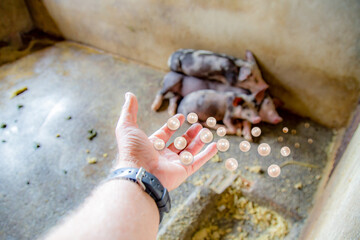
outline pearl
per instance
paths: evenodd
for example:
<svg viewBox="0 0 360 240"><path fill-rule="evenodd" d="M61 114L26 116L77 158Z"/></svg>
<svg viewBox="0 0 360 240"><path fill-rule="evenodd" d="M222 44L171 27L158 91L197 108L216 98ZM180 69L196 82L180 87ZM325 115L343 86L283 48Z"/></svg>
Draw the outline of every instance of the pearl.
<svg viewBox="0 0 360 240"><path fill-rule="evenodd" d="M271 151L271 147L268 145L270 144L264 143L260 144L258 147L258 151L259 155L264 156L265 156L269 155Z"/></svg>
<svg viewBox="0 0 360 240"><path fill-rule="evenodd" d="M251 146L251 144L247 141L243 140L245 141L240 142L239 147L242 152L248 152L250 150Z"/></svg>
<svg viewBox="0 0 360 240"><path fill-rule="evenodd" d="M285 127L281 130L285 133L288 133L289 129L286 127Z"/></svg>
<svg viewBox="0 0 360 240"><path fill-rule="evenodd" d="M171 130L175 131L176 130L180 127L180 120L175 117L170 117L172 118L168 119L167 123L167 127Z"/></svg>
<svg viewBox="0 0 360 240"><path fill-rule="evenodd" d="M300 148L300 143L296 143L294 144L295 148Z"/></svg>
<svg viewBox="0 0 360 240"><path fill-rule="evenodd" d="M182 150L186 147L187 143L186 139L183 137L177 137L174 141L174 145L176 149L181 150Z"/></svg>
<svg viewBox="0 0 360 240"><path fill-rule="evenodd" d="M165 147L165 142L161 139L156 139L153 144L154 148L159 151L164 149Z"/></svg>
<svg viewBox="0 0 360 240"><path fill-rule="evenodd" d="M194 159L193 155L189 152L188 151L185 151L181 152L179 156L180 156L180 160L183 165L188 165L192 164Z"/></svg>
<svg viewBox="0 0 360 240"><path fill-rule="evenodd" d="M238 165L238 164L237 160L233 158L230 158L226 160L225 163L225 168L230 171L233 171L237 169Z"/></svg>
<svg viewBox="0 0 360 240"><path fill-rule="evenodd" d="M278 142L283 142L283 137L281 136L280 135L277 139Z"/></svg>
<svg viewBox="0 0 360 240"><path fill-rule="evenodd" d="M280 152L282 156L286 157L290 155L291 151L289 147L285 146L281 148Z"/></svg>
<svg viewBox="0 0 360 240"><path fill-rule="evenodd" d="M258 127L254 127L253 129L252 127L251 134L255 137L256 137L260 136L261 132L261 129Z"/></svg>
<svg viewBox="0 0 360 240"><path fill-rule="evenodd" d="M221 137L225 136L226 135L226 131L225 127L219 127L216 132L217 132L217 135Z"/></svg>
<svg viewBox="0 0 360 240"><path fill-rule="evenodd" d="M187 116L187 121L191 124L193 124L197 122L198 120L198 115L196 113L192 112L193 113L189 113Z"/></svg>
<svg viewBox="0 0 360 240"><path fill-rule="evenodd" d="M281 170L279 166L275 164L273 164L269 166L267 171L269 176L274 178L279 176L281 172Z"/></svg>
<svg viewBox="0 0 360 240"><path fill-rule="evenodd" d="M310 122L309 124L308 122L304 124L305 128L309 128L310 126Z"/></svg>
<svg viewBox="0 0 360 240"><path fill-rule="evenodd" d="M203 143L210 143L213 139L213 135L211 131L209 129L205 128L202 130L201 130L200 134L200 138Z"/></svg>
<svg viewBox="0 0 360 240"><path fill-rule="evenodd" d="M228 140L226 139L221 139L217 141L217 149L222 152L224 152L228 150L230 146L230 144Z"/></svg>
<svg viewBox="0 0 360 240"><path fill-rule="evenodd" d="M206 121L207 126L211 127L215 127L217 121L216 120L214 117L209 117Z"/></svg>
<svg viewBox="0 0 360 240"><path fill-rule="evenodd" d="M313 143L313 139L309 138L308 141L309 144L312 144Z"/></svg>
<svg viewBox="0 0 360 240"><path fill-rule="evenodd" d="M298 132L294 129L292 129L291 132L292 135L294 135Z"/></svg>

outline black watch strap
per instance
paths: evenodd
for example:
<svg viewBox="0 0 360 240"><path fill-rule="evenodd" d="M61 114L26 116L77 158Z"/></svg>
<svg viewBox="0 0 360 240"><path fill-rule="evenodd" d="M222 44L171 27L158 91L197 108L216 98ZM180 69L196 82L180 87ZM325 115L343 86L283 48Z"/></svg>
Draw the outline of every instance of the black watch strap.
<svg viewBox="0 0 360 240"><path fill-rule="evenodd" d="M121 168L112 172L109 176L107 180L118 179L126 179L134 182L139 184L144 190L147 193L153 198L159 210L160 218L160 223L164 213L168 213L171 208L171 202L169 194L166 188L162 186L159 180L153 175L147 172L146 172L144 168L136 169L138 168Z"/></svg>

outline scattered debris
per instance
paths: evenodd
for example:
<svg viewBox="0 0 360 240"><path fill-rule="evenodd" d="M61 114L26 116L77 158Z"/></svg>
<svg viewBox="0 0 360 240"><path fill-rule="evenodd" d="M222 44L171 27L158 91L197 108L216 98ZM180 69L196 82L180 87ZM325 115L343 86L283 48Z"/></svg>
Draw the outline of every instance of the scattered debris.
<svg viewBox="0 0 360 240"><path fill-rule="evenodd" d="M303 188L303 184L300 182L296 183L294 186L294 188L299 189L299 190Z"/></svg>
<svg viewBox="0 0 360 240"><path fill-rule="evenodd" d="M25 106L21 104L18 104L17 107L19 109L23 108Z"/></svg>
<svg viewBox="0 0 360 240"><path fill-rule="evenodd" d="M315 178L316 180L320 180L321 178L321 176L320 175L316 175Z"/></svg>
<svg viewBox="0 0 360 240"><path fill-rule="evenodd" d="M37 149L41 147L40 143L34 143L34 149Z"/></svg>
<svg viewBox="0 0 360 240"><path fill-rule="evenodd" d="M67 172L68 174L67 170L63 170L63 172L66 176Z"/></svg>
<svg viewBox="0 0 360 240"><path fill-rule="evenodd" d="M259 174L263 174L264 172L261 167L262 166L253 166L249 167L246 167L244 168L250 172Z"/></svg>
<svg viewBox="0 0 360 240"><path fill-rule="evenodd" d="M278 142L283 142L283 140L284 140L282 136L279 136L277 139Z"/></svg>
<svg viewBox="0 0 360 240"><path fill-rule="evenodd" d="M104 158L108 157L108 153L104 153L103 156Z"/></svg>
<svg viewBox="0 0 360 240"><path fill-rule="evenodd" d="M67 120L71 120L72 118L72 116L69 116L65 119Z"/></svg>
<svg viewBox="0 0 360 240"><path fill-rule="evenodd" d="M215 156L214 154L214 157L210 160L213 162L222 162L222 160L217 153Z"/></svg>
<svg viewBox="0 0 360 240"><path fill-rule="evenodd" d="M295 148L300 148L300 143L296 143L294 144Z"/></svg>
<svg viewBox="0 0 360 240"><path fill-rule="evenodd" d="M280 168L282 168L288 165L297 165L310 168L320 168L317 166L312 164L301 162L289 160L290 161L287 161L283 162L280 166Z"/></svg>
<svg viewBox="0 0 360 240"><path fill-rule="evenodd" d="M6 139L5 141L3 138L2 143L6 143Z"/></svg>
<svg viewBox="0 0 360 240"><path fill-rule="evenodd" d="M88 157L86 158L88 163L91 164L96 164L97 162L97 158L95 157Z"/></svg>
<svg viewBox="0 0 360 240"><path fill-rule="evenodd" d="M88 131L89 134L87 138L91 141L92 140L97 136L97 132L93 129L92 129Z"/></svg>
<svg viewBox="0 0 360 240"><path fill-rule="evenodd" d="M310 123L307 122L304 124L305 128L309 128L310 127Z"/></svg>
<svg viewBox="0 0 360 240"><path fill-rule="evenodd" d="M91 152L90 151L89 149L86 149L86 152L87 154Z"/></svg>
<svg viewBox="0 0 360 240"><path fill-rule="evenodd" d="M26 87L22 87L24 88L21 88L12 93L11 97L10 98L10 99L14 98L14 97L19 95L28 90L28 88Z"/></svg>
<svg viewBox="0 0 360 240"><path fill-rule="evenodd" d="M292 135L294 135L298 132L294 129L292 129L291 132Z"/></svg>
<svg viewBox="0 0 360 240"><path fill-rule="evenodd" d="M5 123L1 123L0 128L4 129L5 128L7 127L7 124Z"/></svg>
<svg viewBox="0 0 360 240"><path fill-rule="evenodd" d="M27 181L26 184L29 185L30 185L30 181Z"/></svg>
<svg viewBox="0 0 360 240"><path fill-rule="evenodd" d="M56 138L58 138L62 135L58 134L57 133Z"/></svg>

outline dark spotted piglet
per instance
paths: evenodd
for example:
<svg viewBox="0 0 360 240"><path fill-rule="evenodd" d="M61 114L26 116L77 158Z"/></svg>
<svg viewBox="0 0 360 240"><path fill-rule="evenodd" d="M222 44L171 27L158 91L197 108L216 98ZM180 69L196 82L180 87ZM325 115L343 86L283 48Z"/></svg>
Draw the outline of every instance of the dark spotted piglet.
<svg viewBox="0 0 360 240"><path fill-rule="evenodd" d="M250 102L254 100L254 98L250 91L245 89L229 86L216 81L206 80L184 75L179 73L173 72L169 72L164 76L162 89L158 92L154 101L151 108L155 111L159 109L163 101L165 95L170 92L174 95L170 100L168 111L170 115L174 115L176 113L177 103L181 98L191 93L199 90L210 89L215 90L221 92L225 92L229 91L234 93L245 101Z"/></svg>
<svg viewBox="0 0 360 240"><path fill-rule="evenodd" d="M194 111L199 117L199 122L204 123L208 117L214 117L218 121L223 121L227 131L227 134L236 134L237 130L233 123L233 119L245 119L253 123L259 123L261 120L256 110L252 104L244 101L240 98L233 92L220 92L212 90L198 90L200 91L193 92L183 98L179 105L178 109L178 113L186 115ZM215 126L215 130L222 125L218 124Z"/></svg>
<svg viewBox="0 0 360 240"><path fill-rule="evenodd" d="M253 55L250 51L246 51L245 57L246 61L223 54L219 54L212 52L203 50L181 49L171 55L168 61L168 65L172 71L183 73L186 75L191 76L216 80L226 84L247 89L251 91L253 94L257 94L258 92L268 88L268 86L263 79L255 59Z"/></svg>

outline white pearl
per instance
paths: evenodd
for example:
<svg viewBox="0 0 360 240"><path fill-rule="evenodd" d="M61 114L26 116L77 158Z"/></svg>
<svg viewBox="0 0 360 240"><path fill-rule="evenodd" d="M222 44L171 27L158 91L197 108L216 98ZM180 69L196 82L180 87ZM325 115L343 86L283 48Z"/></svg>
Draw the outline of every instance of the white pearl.
<svg viewBox="0 0 360 240"><path fill-rule="evenodd" d="M226 131L225 127L219 127L216 132L217 132L217 135L221 137L225 136L226 135Z"/></svg>
<svg viewBox="0 0 360 240"><path fill-rule="evenodd" d="M294 129L292 129L291 132L292 135L294 135L298 132Z"/></svg>
<svg viewBox="0 0 360 240"><path fill-rule="evenodd" d="M156 139L153 144L154 148L159 151L164 149L165 147L165 142L161 139Z"/></svg>
<svg viewBox="0 0 360 240"><path fill-rule="evenodd" d="M200 134L200 138L203 143L208 143L212 141L213 139L213 135L211 131L209 129L205 128L201 130Z"/></svg>
<svg viewBox="0 0 360 240"><path fill-rule="evenodd" d="M250 150L251 146L251 145L248 141L244 140L245 141L240 142L239 147L242 152L248 152Z"/></svg>
<svg viewBox="0 0 360 240"><path fill-rule="evenodd" d="M211 127L215 127L217 121L216 120L214 117L209 117L206 121L207 126Z"/></svg>
<svg viewBox="0 0 360 240"><path fill-rule="evenodd" d="M310 122L309 124L308 122L304 124L305 128L309 128L310 126Z"/></svg>
<svg viewBox="0 0 360 240"><path fill-rule="evenodd" d="M291 151L289 147L285 146L281 148L280 152L282 156L286 157L290 155Z"/></svg>
<svg viewBox="0 0 360 240"><path fill-rule="evenodd" d="M255 137L257 137L261 135L261 129L258 127L254 127L253 129L252 127L251 134Z"/></svg>
<svg viewBox="0 0 360 240"><path fill-rule="evenodd" d="M177 137L174 141L174 145L176 149L181 150L182 150L186 147L187 143L186 139L183 137Z"/></svg>
<svg viewBox="0 0 360 240"><path fill-rule="evenodd" d="M263 143L258 146L258 151L259 155L263 156L267 156L269 155L271 151L271 146L270 148L269 144L265 143Z"/></svg>
<svg viewBox="0 0 360 240"><path fill-rule="evenodd" d="M294 144L295 148L300 148L300 142L299 144L298 142Z"/></svg>
<svg viewBox="0 0 360 240"><path fill-rule="evenodd" d="M175 131L176 130L180 127L180 120L175 117L170 117L172 118L168 119L167 123L167 127L171 130Z"/></svg>
<svg viewBox="0 0 360 240"><path fill-rule="evenodd" d="M281 136L280 135L277 139L278 142L283 142L283 137Z"/></svg>
<svg viewBox="0 0 360 240"><path fill-rule="evenodd" d="M233 158L230 158L226 160L225 163L225 168L230 171L233 171L237 169L238 165L238 164L237 160Z"/></svg>
<svg viewBox="0 0 360 240"><path fill-rule="evenodd" d="M288 133L289 129L286 127L285 127L281 130L285 133Z"/></svg>
<svg viewBox="0 0 360 240"><path fill-rule="evenodd" d="M188 165L192 164L194 159L193 155L189 152L188 151L184 151L180 153L180 160L183 165Z"/></svg>
<svg viewBox="0 0 360 240"><path fill-rule="evenodd" d="M279 176L281 172L281 170L279 166L275 164L269 166L267 171L269 176L274 178Z"/></svg>
<svg viewBox="0 0 360 240"><path fill-rule="evenodd" d="M313 139L309 138L308 141L309 144L312 144L313 143Z"/></svg>
<svg viewBox="0 0 360 240"><path fill-rule="evenodd" d="M228 140L226 139L221 139L217 141L217 149L222 152L224 152L228 150L230 146L230 144Z"/></svg>
<svg viewBox="0 0 360 240"><path fill-rule="evenodd" d="M187 121L191 124L193 124L197 122L198 120L198 116L197 114L192 112L193 113L189 113L187 116Z"/></svg>

